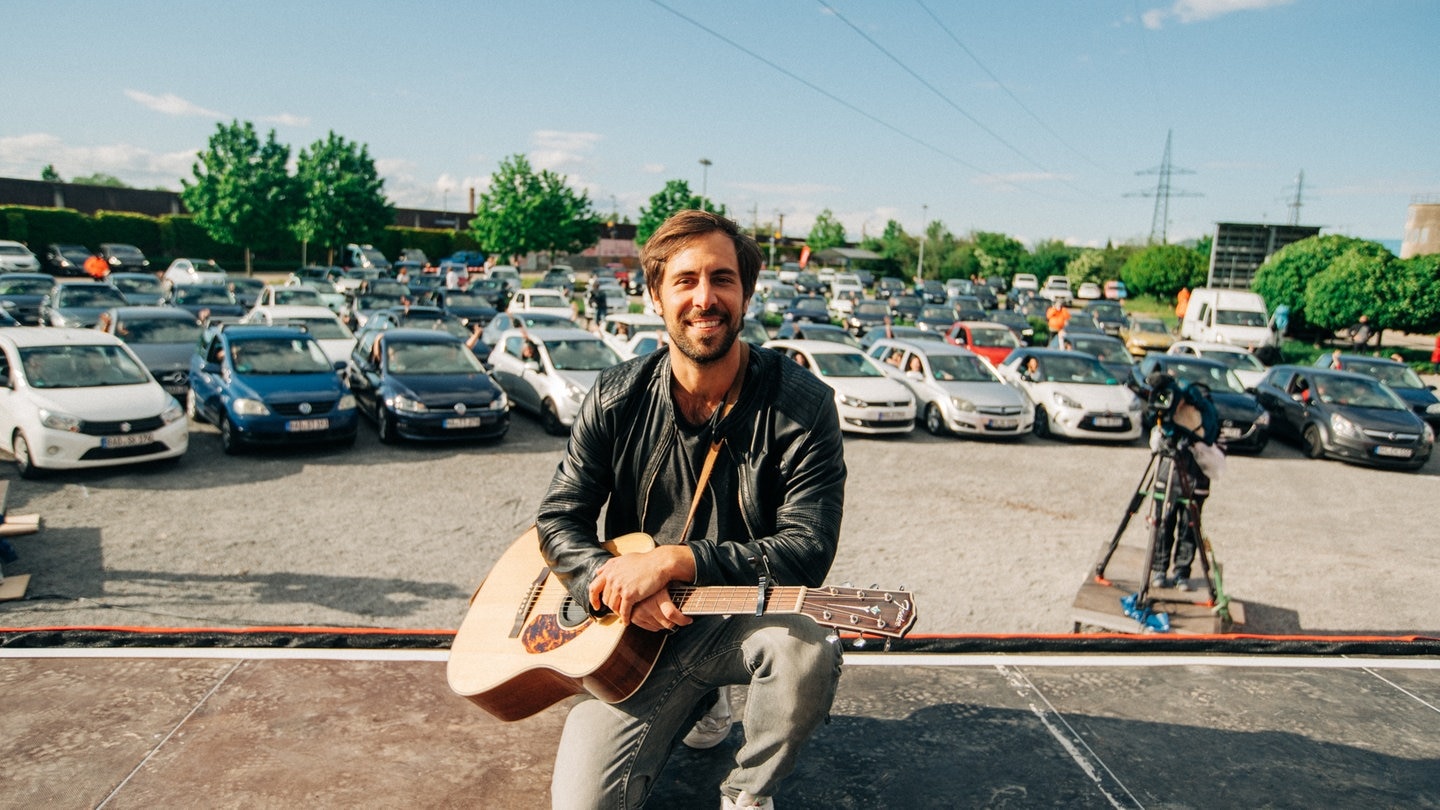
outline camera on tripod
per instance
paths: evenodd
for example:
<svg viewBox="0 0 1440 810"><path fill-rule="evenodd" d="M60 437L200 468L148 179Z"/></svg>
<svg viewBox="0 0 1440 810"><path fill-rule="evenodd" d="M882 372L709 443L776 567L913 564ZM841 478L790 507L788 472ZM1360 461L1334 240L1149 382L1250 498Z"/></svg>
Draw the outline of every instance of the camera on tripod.
<svg viewBox="0 0 1440 810"><path fill-rule="evenodd" d="M1147 413L1158 427L1164 446L1171 451L1182 445L1192 445L1198 442L1213 444L1219 437L1219 425L1215 415L1208 388L1200 383L1183 384L1171 375L1155 370L1144 379Z"/></svg>

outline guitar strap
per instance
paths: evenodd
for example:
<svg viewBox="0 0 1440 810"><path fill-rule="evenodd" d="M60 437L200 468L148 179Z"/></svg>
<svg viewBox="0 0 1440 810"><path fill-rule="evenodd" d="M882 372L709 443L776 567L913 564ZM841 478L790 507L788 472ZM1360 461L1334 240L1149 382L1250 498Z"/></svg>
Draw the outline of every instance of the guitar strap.
<svg viewBox="0 0 1440 810"><path fill-rule="evenodd" d="M712 440L701 469L698 476L694 495L680 538L688 539L691 527L719 452L724 442L723 436ZM735 377L722 405L712 416L710 427L710 436L715 437L718 426L728 414L737 400L745 372L748 365L748 345L741 341L740 361Z"/></svg>

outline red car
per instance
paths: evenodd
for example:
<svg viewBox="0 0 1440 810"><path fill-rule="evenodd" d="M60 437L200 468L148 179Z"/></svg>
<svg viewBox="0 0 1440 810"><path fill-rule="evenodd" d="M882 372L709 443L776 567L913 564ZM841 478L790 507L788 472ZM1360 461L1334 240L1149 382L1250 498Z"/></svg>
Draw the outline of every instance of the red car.
<svg viewBox="0 0 1440 810"><path fill-rule="evenodd" d="M963 347L986 358L993 366L999 366L1014 349L1021 346L1019 340L1009 328L997 323L981 321L961 321L954 324L946 335L947 342Z"/></svg>

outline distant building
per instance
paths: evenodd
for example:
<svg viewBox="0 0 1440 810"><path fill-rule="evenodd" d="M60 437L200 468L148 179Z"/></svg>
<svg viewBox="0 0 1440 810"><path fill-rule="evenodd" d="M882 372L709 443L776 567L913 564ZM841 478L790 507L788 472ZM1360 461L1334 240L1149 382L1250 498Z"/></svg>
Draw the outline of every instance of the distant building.
<svg viewBox="0 0 1440 810"><path fill-rule="evenodd" d="M1440 195L1417 195L1412 201L1408 208L1404 237L1401 245L1399 257L1404 259L1422 255L1430 255L1440 253Z"/></svg>
<svg viewBox="0 0 1440 810"><path fill-rule="evenodd" d="M1319 226L1277 225L1237 223L1218 223L1212 245L1206 287L1245 289L1250 287L1257 269L1271 255L1286 245L1320 234Z"/></svg>

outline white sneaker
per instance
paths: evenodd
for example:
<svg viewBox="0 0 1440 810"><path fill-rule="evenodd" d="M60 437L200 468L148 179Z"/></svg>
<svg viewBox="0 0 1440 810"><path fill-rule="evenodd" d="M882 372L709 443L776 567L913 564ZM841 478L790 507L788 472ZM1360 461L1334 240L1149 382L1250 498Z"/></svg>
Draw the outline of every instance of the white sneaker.
<svg viewBox="0 0 1440 810"><path fill-rule="evenodd" d="M694 725L681 742L692 749L704 750L715 747L727 738L733 724L729 686L720 687L718 700Z"/></svg>
<svg viewBox="0 0 1440 810"><path fill-rule="evenodd" d="M738 798L733 799L722 793L722 810L740 810L744 808L752 808L756 810L774 810L774 801L769 797L756 797L743 790Z"/></svg>

